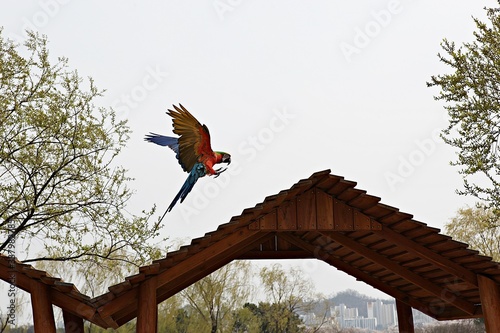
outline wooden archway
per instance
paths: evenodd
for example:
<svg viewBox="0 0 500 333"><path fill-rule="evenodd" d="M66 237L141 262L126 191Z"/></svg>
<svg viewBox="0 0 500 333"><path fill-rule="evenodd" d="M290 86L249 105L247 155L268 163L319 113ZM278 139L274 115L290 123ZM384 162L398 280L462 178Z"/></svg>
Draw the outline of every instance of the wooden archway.
<svg viewBox="0 0 500 333"><path fill-rule="evenodd" d="M423 223L413 220L412 216L380 203L380 199L355 188L356 183L331 174L327 169L298 182L289 189L268 197L261 203L244 211L213 231L148 266L141 267L138 274L126 278L122 283L109 287L109 292L92 299L82 294L72 285L18 262L14 270L17 286L31 293L35 332L55 332L51 304L62 307L66 328L72 328L71 332L83 332L83 319L105 328L116 328L137 317L137 333L156 332L157 304L233 260L256 259L317 258L396 298L400 332L414 332L411 307L439 320L485 317L487 333L500 333L500 265L470 249L464 244L456 241ZM8 257L0 257L0 277L7 281L13 271L8 269Z"/></svg>

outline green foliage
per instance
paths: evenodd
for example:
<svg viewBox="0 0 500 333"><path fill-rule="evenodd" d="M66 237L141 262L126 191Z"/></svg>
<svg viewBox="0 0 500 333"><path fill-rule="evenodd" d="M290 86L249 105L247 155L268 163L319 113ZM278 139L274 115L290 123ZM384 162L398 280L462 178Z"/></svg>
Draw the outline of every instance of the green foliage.
<svg viewBox="0 0 500 333"><path fill-rule="evenodd" d="M234 311L242 306L244 301L248 299L251 291L250 280L251 275L250 273L251 267L249 261L235 261L228 264L206 277L193 284L181 292L181 297L187 302L190 319L190 325L196 325L196 328L189 331L204 332L229 332L234 323Z"/></svg>
<svg viewBox="0 0 500 333"><path fill-rule="evenodd" d="M45 37L30 32L23 48L4 38L0 29L0 198L0 252L5 252L8 244L14 240L28 245L38 240L44 247L43 253L26 258L25 263L43 260L56 261L70 261L83 265L87 271L95 267L111 270L121 262L131 265L141 265L162 255L162 249L150 243L152 239L159 235L160 225L148 222L155 208L136 216L125 212L126 205L133 193L127 185L131 180L123 167L116 165L114 160L126 143L130 130L125 121L116 120L113 109L95 107L94 102L102 93L90 78L86 81L79 76L77 70L69 70L67 58L59 58L55 64L51 63Z"/></svg>
<svg viewBox="0 0 500 333"><path fill-rule="evenodd" d="M266 267L263 268L260 273L261 282L270 302L278 304L285 304L288 309L295 310L301 309L308 310L312 302L310 301L313 295L314 290L312 282L307 279L299 268L293 267L286 271L282 268L280 264L273 264L270 268Z"/></svg>
<svg viewBox="0 0 500 333"><path fill-rule="evenodd" d="M274 333L279 333L283 332L292 333L297 333L304 332L304 326L297 313L296 313L284 304L261 302L258 307L259 318L261 323L261 332Z"/></svg>
<svg viewBox="0 0 500 333"><path fill-rule="evenodd" d="M189 313L183 306L180 295L174 295L165 301L158 305L158 332L177 333L185 333L189 332L188 330L190 319Z"/></svg>
<svg viewBox="0 0 500 333"><path fill-rule="evenodd" d="M260 303L258 308L262 308L263 314L263 323L266 327L266 331L271 332L300 332L299 324L300 320L297 315L298 311L311 312L314 304L312 300L313 295L313 284L305 278L303 272L299 269L294 267L286 271L278 264L274 264L269 268L265 267L261 270L260 275L262 284L268 298L269 303Z"/></svg>
<svg viewBox="0 0 500 333"><path fill-rule="evenodd" d="M262 327L262 313L258 310L256 305L251 303L245 303L244 307L234 312L234 322L232 330L233 333L256 333L263 332Z"/></svg>
<svg viewBox="0 0 500 333"><path fill-rule="evenodd" d="M177 309L175 315L175 325L171 328L171 332L188 333L189 323L189 316L188 312L184 309ZM166 329L165 332L167 331Z"/></svg>
<svg viewBox="0 0 500 333"><path fill-rule="evenodd" d="M136 320L132 320L116 329L108 328L110 329L105 329L98 326L97 325L86 322L84 324L84 332L87 333L135 333L136 331ZM61 333L65 331L61 329Z"/></svg>
<svg viewBox="0 0 500 333"><path fill-rule="evenodd" d="M451 68L452 73L433 76L427 86L438 86L441 91L435 98L445 102L445 107L450 118L448 127L442 132L442 136L446 143L458 149L457 154L458 159L451 164L461 167L460 172L463 176L464 188L458 192L464 195L471 195L477 198L491 209L495 215L500 216L500 152L499 148L500 130L500 9L486 9L490 24L474 19L477 29L474 33L475 41L457 47L455 43L445 39L441 45L447 55L439 55L440 60Z"/></svg>
<svg viewBox="0 0 500 333"><path fill-rule="evenodd" d="M483 206L479 206L473 208L469 207L459 209L456 215L445 226L445 232L449 235L458 240L468 244L472 248L478 250L481 254L492 257L496 261L500 261L500 224L496 222L495 216L490 210Z"/></svg>

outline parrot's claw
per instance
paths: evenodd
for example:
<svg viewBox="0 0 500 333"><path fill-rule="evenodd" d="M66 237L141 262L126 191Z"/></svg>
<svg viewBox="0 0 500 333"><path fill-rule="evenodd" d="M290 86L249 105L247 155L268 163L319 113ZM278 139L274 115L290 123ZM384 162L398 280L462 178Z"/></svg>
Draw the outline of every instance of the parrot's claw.
<svg viewBox="0 0 500 333"><path fill-rule="evenodd" d="M228 169L226 168L220 168L216 170L215 169L216 173L214 178L216 178L222 173Z"/></svg>

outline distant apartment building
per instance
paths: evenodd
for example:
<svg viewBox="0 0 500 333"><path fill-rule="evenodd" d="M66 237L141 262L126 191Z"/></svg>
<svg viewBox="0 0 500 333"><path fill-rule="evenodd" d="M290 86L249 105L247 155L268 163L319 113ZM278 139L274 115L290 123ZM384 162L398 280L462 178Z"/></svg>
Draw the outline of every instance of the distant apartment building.
<svg viewBox="0 0 500 333"><path fill-rule="evenodd" d="M397 313L394 301L385 303L380 300L366 302L367 312L367 317L358 316L358 308L350 308L343 304L338 305L331 309L332 316L335 316L338 323L341 328L359 328L373 330L384 330L390 327L395 327L397 324ZM432 322L434 319L418 311L414 310L413 313L415 325L420 325Z"/></svg>
<svg viewBox="0 0 500 333"><path fill-rule="evenodd" d="M371 318L359 317L357 308L348 308L343 304L338 305L340 306L335 306L333 310L336 315L337 320L341 328L363 328L375 330L377 326L377 319L373 317Z"/></svg>
<svg viewBox="0 0 500 333"><path fill-rule="evenodd" d="M394 325L397 321L397 312L394 303L383 303L380 299L375 301L371 301L367 302L368 318L376 318L379 328L385 329L386 328Z"/></svg>

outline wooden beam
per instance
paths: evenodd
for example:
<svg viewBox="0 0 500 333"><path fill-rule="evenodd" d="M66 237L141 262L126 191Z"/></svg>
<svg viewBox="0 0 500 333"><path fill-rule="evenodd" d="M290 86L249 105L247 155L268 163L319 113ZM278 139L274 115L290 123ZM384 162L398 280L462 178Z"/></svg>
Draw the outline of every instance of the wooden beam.
<svg viewBox="0 0 500 333"><path fill-rule="evenodd" d="M334 205L332 196L319 189L315 189L316 199L316 211L317 229L334 230L334 220L333 207Z"/></svg>
<svg viewBox="0 0 500 333"><path fill-rule="evenodd" d="M254 236L253 241L247 240L248 244L246 246L242 244L234 249L228 248L228 251L223 253L218 257L197 266L193 266L191 269L181 276L179 276L168 284L158 288L157 293L156 302L159 303L182 290L193 283L231 262L233 260L240 257L241 254L255 247L255 243L264 241L275 236L271 233L259 233ZM133 305L131 305L113 315L118 324L122 325L135 317L136 310Z"/></svg>
<svg viewBox="0 0 500 333"><path fill-rule="evenodd" d="M246 228L242 228L220 239L220 240L204 249L181 261L169 269L157 275L158 279L158 287L160 287L183 275L189 275L193 268L207 266L213 259L217 260L221 257L233 255L238 248L247 246L252 243L260 239L268 234Z"/></svg>
<svg viewBox="0 0 500 333"><path fill-rule="evenodd" d="M405 279L446 302L472 315L475 313L475 309L474 304L460 298L454 293L443 287L441 287L400 265L396 262L389 259L364 246L352 239L340 233L331 233L327 234L321 233L325 236L359 254L385 267L395 274Z"/></svg>
<svg viewBox="0 0 500 333"><path fill-rule="evenodd" d="M138 313L137 316L137 333L157 333L157 307L156 298L157 280L156 275L144 281L139 287Z"/></svg>
<svg viewBox="0 0 500 333"><path fill-rule="evenodd" d="M312 188L302 193L295 198L283 202L278 206L251 223L249 228L253 230L274 231L289 231L296 230L311 231L318 230L333 231L376 230L382 229L380 223L352 207L340 200L335 199L329 194L318 188Z"/></svg>
<svg viewBox="0 0 500 333"><path fill-rule="evenodd" d="M47 286L49 291L51 302L62 309L69 309L73 313L101 327L107 328L110 326L104 323L99 317L95 317L96 309L83 301L57 290L53 287ZM21 289L31 294L31 290L34 284L41 284L36 279L32 279L21 271L19 271L23 266L18 264L18 270L0 269L0 279L8 282L11 277L11 274L15 274L16 286ZM86 296L82 295L82 299Z"/></svg>
<svg viewBox="0 0 500 333"><path fill-rule="evenodd" d="M158 289L157 292L156 302L158 305L162 301L176 294L184 289L193 283L199 280L208 275L206 272L199 270L193 270L190 275L183 279L181 278L163 287ZM130 307L123 309L113 315L117 322L120 326L136 317L137 315L137 309L135 305ZM218 269L231 262L232 260L228 258L224 260L220 260L213 264L218 266L212 266L212 272Z"/></svg>
<svg viewBox="0 0 500 333"><path fill-rule="evenodd" d="M216 256L211 258L201 263L197 264L198 260L194 258L192 260L187 260L186 264L191 267L177 276L172 276L172 280L167 284L165 284L159 288L156 301L161 302L167 298L195 282L234 260L239 258L242 254L247 252L254 248L255 244L265 241L274 237L273 233L254 233L251 237L243 239L239 243L235 243L233 247L225 247L226 251L221 252ZM170 272L174 275L174 266L172 269L164 273ZM207 247L208 252L212 250Z"/></svg>
<svg viewBox="0 0 500 333"><path fill-rule="evenodd" d="M12 269L9 267L5 267L4 269L0 269L0 279L8 283L11 283L14 278L16 287L17 287L29 293L31 292L31 279L17 269Z"/></svg>
<svg viewBox="0 0 500 333"><path fill-rule="evenodd" d="M97 309L99 316L108 322L117 322L111 316L118 312L122 309L128 307L135 307L138 296L139 291L136 286L125 293L105 303ZM117 323L116 328L120 325Z"/></svg>
<svg viewBox="0 0 500 333"><path fill-rule="evenodd" d="M413 318L412 309L410 306L403 302L398 299L396 299L396 306L398 318L398 321L399 333L414 333L414 325Z"/></svg>
<svg viewBox="0 0 500 333"><path fill-rule="evenodd" d="M440 310L436 316L434 318L440 321L447 320L469 319L476 318L484 318L480 304L476 304L476 310L474 315L470 315L455 307L448 307Z"/></svg>
<svg viewBox="0 0 500 333"><path fill-rule="evenodd" d="M478 275L479 289L480 293L481 305L484 316L486 329L486 333L496 333L500 332L500 285L486 276Z"/></svg>
<svg viewBox="0 0 500 333"><path fill-rule="evenodd" d="M180 287L183 288L221 267L220 263L226 264L236 258L243 253L251 249L255 242L261 241L263 238L272 236L272 234L243 227L221 238L216 242L181 260L174 265L156 275L158 291L156 301L158 303L171 296L170 290L178 291ZM126 314L126 319L130 318L129 313L136 313L137 309L135 302L138 296L138 287L134 287L123 294L110 301L99 308L98 311L103 318L112 317L120 326L123 320L114 314L121 312Z"/></svg>
<svg viewBox="0 0 500 333"><path fill-rule="evenodd" d="M311 189L301 194L297 197L297 226L299 230L317 230L316 204L316 200L315 189Z"/></svg>
<svg viewBox="0 0 500 333"><path fill-rule="evenodd" d="M309 252L300 250L284 250L272 251L268 250L262 251L256 250L252 250L240 255L237 259L249 260L256 259L310 259L315 258Z"/></svg>
<svg viewBox="0 0 500 333"><path fill-rule="evenodd" d="M35 333L56 333L56 329L55 324L54 315L50 298L49 287L46 285L35 280L31 280L31 298L33 319L34 325L34 329Z"/></svg>
<svg viewBox="0 0 500 333"><path fill-rule="evenodd" d="M384 226L382 230L375 232L385 239L394 243L400 248L402 248L423 258L429 261L443 270L467 282L476 287L478 286L477 276L473 272L427 248L400 234L387 227Z"/></svg>
<svg viewBox="0 0 500 333"><path fill-rule="evenodd" d="M51 300L53 304L63 309L67 309L67 310L75 315L91 322L102 327L104 323L96 316L96 309L90 305L69 295L59 291L53 289L50 292ZM108 328L109 326L104 327Z"/></svg>
<svg viewBox="0 0 500 333"><path fill-rule="evenodd" d="M277 214L278 230L286 230L288 231L297 229L297 218L296 199L292 199L294 200L285 201L280 204L276 209Z"/></svg>
<svg viewBox="0 0 500 333"><path fill-rule="evenodd" d="M84 333L84 325L83 320L82 318L71 313L63 309L63 316L65 331L65 333Z"/></svg>

